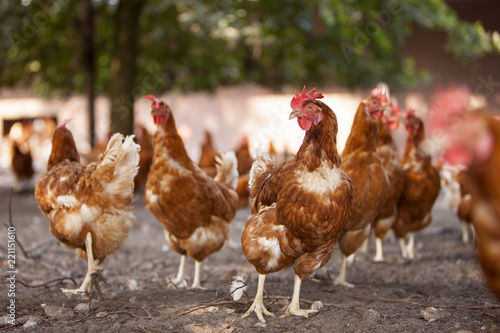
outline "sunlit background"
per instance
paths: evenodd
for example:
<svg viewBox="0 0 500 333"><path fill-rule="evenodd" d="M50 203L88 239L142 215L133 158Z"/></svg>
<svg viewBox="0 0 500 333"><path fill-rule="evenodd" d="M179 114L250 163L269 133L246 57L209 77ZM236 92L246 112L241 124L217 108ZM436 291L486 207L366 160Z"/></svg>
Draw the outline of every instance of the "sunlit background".
<svg viewBox="0 0 500 333"><path fill-rule="evenodd" d="M412 107L424 119L435 89L453 84L466 86L472 93L472 103L498 109L500 104L500 24L498 17L498 2L493 0L465 1L349 1L245 1L241 0L209 1L35 1L17 1L3 1L0 12L2 40L0 44L2 54L0 79L1 185L12 186L10 140L26 141L22 148L31 150L36 172L43 172L50 150L51 127L39 119L72 120L67 126L73 132L80 152L88 155L93 146L107 140L111 131L137 132L138 126L144 126L151 134L156 130L150 115L150 102L143 99L145 94L155 94L168 103L174 112L178 129L193 160L198 160L204 130L211 131L215 148L225 151L236 149L243 136L248 136L251 150L268 150L271 141L278 152L296 152L305 134L294 121L287 120L294 90L317 87L325 95L324 102L334 110L339 120L338 149L343 149L358 104L380 82L388 85L392 102L406 110ZM407 133L401 127L394 135L401 150ZM29 134L23 134L18 122L30 127ZM90 129L90 111L94 116L94 134Z"/></svg>

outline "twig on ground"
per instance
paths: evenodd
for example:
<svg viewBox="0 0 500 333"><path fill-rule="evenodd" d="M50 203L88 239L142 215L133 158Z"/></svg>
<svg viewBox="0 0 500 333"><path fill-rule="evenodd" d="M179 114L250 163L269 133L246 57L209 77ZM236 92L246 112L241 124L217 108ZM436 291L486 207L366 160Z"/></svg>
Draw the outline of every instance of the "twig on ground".
<svg viewBox="0 0 500 333"><path fill-rule="evenodd" d="M17 283L19 283L28 288L33 288L46 287L50 284L55 282L67 280L71 280L75 286L76 284L76 283L74 279L70 277L62 277L51 280L45 283L40 284L36 285L31 285L21 280L16 280Z"/></svg>
<svg viewBox="0 0 500 333"><path fill-rule="evenodd" d="M8 330L14 327L19 326L19 324L14 324L16 325L10 324L1 324L0 327L0 331Z"/></svg>

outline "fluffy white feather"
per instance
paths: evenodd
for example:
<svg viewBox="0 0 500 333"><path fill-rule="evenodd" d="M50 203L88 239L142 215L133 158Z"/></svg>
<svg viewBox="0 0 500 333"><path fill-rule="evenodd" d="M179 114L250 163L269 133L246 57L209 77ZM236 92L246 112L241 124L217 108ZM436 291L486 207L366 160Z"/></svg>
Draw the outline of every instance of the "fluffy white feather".
<svg viewBox="0 0 500 333"><path fill-rule="evenodd" d="M224 153L216 157L217 166L216 164L217 171L217 175L215 178L216 181L223 181L227 184L233 189L235 189L237 185L239 176L237 167L237 159L235 154L232 150L228 152Z"/></svg>
<svg viewBox="0 0 500 333"><path fill-rule="evenodd" d="M274 156L268 153L258 153L256 152L252 166L250 171L249 186L251 187L256 178L261 174L267 171L272 169L276 165L276 161Z"/></svg>
<svg viewBox="0 0 500 333"><path fill-rule="evenodd" d="M237 275L233 277L233 280L231 284L230 289L231 296L232 296L234 301L239 301L247 289L247 285L245 281L245 278L240 275Z"/></svg>
<svg viewBox="0 0 500 333"><path fill-rule="evenodd" d="M109 183L107 188L110 193L118 193L122 192L127 193L133 190L133 180L138 171L139 156L140 146L133 141L135 135L131 135L124 138L122 134L116 133L111 138L108 143L106 150L101 158L100 165L112 164L116 164L113 181Z"/></svg>

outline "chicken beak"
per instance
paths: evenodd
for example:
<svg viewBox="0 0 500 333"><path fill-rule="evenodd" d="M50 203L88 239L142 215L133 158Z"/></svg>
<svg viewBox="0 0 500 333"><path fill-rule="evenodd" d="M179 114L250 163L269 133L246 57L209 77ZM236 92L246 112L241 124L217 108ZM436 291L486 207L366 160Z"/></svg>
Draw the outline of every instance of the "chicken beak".
<svg viewBox="0 0 500 333"><path fill-rule="evenodd" d="M291 120L295 118L298 118L302 116L300 113L300 109L294 109L290 115L289 118L289 120Z"/></svg>

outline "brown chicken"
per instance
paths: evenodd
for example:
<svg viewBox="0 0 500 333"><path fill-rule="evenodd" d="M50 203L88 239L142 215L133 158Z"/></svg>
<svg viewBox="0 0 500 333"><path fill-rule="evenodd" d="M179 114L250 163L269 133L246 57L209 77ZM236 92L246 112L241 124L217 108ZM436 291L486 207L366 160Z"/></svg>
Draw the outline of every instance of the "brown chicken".
<svg viewBox="0 0 500 333"><path fill-rule="evenodd" d="M444 147L443 159L450 164L468 166L472 188L472 197L475 201L472 216L475 231L478 256L488 285L496 295L500 297L500 177L499 171L500 167L500 118L495 118L493 110L485 108L468 112L465 107L455 107L451 106L438 112L432 112L430 121L434 128L438 130L441 137L444 133L445 140L439 140Z"/></svg>
<svg viewBox="0 0 500 333"><path fill-rule="evenodd" d="M22 182L25 181L30 180L34 173L32 156L29 147L26 152L22 152L17 142L12 140L12 169L16 179L16 187L21 188L22 186Z"/></svg>
<svg viewBox="0 0 500 333"><path fill-rule="evenodd" d="M211 254L221 249L228 238L230 227L230 223L234 217L237 209L238 199L235 189L238 178L236 157L233 152L223 154L218 160L216 177L213 179L203 172L198 165L191 160L177 131L173 114L168 105L159 101L151 94L145 97L153 101L151 114L157 127L154 139L154 151L153 162L148 177L145 190L146 206L160 222L164 228L166 238L171 248L181 255L181 262L177 277L172 282L177 285L185 285L184 274L186 256L192 257L195 261L195 273L192 288L201 288L200 274L202 261Z"/></svg>
<svg viewBox="0 0 500 333"><path fill-rule="evenodd" d="M297 92L291 102L292 112L289 119L297 118L299 125L306 133L296 158L277 166L271 154L261 154L254 163L250 175L252 216L245 224L241 238L243 252L248 261L254 266L259 274L258 288L253 304L243 317L255 311L260 321L265 322L264 315L275 316L263 306L264 283L266 275L292 265L295 273L293 297L284 315L306 316L317 311L300 309L299 300L301 281L315 272L329 261L340 233L346 224L353 205L353 190L351 180L340 168L340 157L337 151L336 139L338 128L336 115L327 105L318 100L324 96L313 89L309 93L304 86L301 96Z"/></svg>
<svg viewBox="0 0 500 333"><path fill-rule="evenodd" d="M62 290L68 293L86 293L92 291L92 275L102 270L99 266L107 256L118 250L124 242L135 220L131 204L133 197L133 180L137 172L140 147L133 142L133 136L124 137L118 133L112 136L104 153L100 155L99 160L86 166L81 164L72 134L63 124L56 128L52 142L52 151L47 166L47 173L40 178L36 185L35 196L39 208L50 221L50 231L61 243L76 250L78 255L88 261L88 270L82 285L76 290Z"/></svg>
<svg viewBox="0 0 500 333"><path fill-rule="evenodd" d="M393 227L396 237L398 238L403 258L415 259L414 243L414 233L423 229L431 223L432 219L431 211L436 199L439 194L441 188L439 171L432 163L431 157L423 150L421 146L425 139L425 132L424 125L421 119L415 115L414 110L408 110L405 116L405 127L408 133L404 154L402 162L402 166L407 175L405 181L402 193L398 204L396 221ZM408 244L405 243L405 236L409 236Z"/></svg>
<svg viewBox="0 0 500 333"><path fill-rule="evenodd" d="M238 171L239 175L238 184L236 189L239 199L239 208L243 208L249 205L250 189L248 182L250 177L249 174L253 162L253 158L251 156L249 148L248 138L244 136L241 141L239 147L235 150L235 154L238 162Z"/></svg>
<svg viewBox="0 0 500 333"><path fill-rule="evenodd" d="M374 261L379 262L384 260L382 241L387 232L391 229L395 222L396 218L397 205L403 189L404 180L406 176L401 166L401 161L395 144L391 132L395 130L399 127L399 122L402 115L401 109L397 106L393 106L391 102L391 112L379 120L377 143L377 154L389 179L390 189L389 194L385 202L382 206L372 226L375 234L376 250Z"/></svg>
<svg viewBox="0 0 500 333"><path fill-rule="evenodd" d="M204 130L204 140L201 146L201 152L198 164L201 169L208 175L213 178L217 175L216 163L216 159L219 155L219 153L214 147L211 133L208 130Z"/></svg>
<svg viewBox="0 0 500 333"><path fill-rule="evenodd" d="M33 132L32 124L28 121L18 121L12 125L10 129L9 128L8 140L11 146L11 166L15 179L14 189L17 191L22 191L27 187L29 182L34 175L33 160L30 147L30 140Z"/></svg>
<svg viewBox="0 0 500 333"><path fill-rule="evenodd" d="M241 176L247 174L249 174L251 167L252 167L253 159L250 152L248 138L247 136L243 136L239 145L235 151L235 153L238 163L238 174Z"/></svg>
<svg viewBox="0 0 500 333"><path fill-rule="evenodd" d="M353 211L339 239L339 248L342 253L342 260L339 274L334 281L334 285L342 285L348 287L354 286L346 281L347 258L353 254L368 237L373 223L389 194L390 189L389 180L383 167L377 152L378 121L389 109L388 101L381 87L371 92L372 96L362 101L355 114L351 130L342 153L342 162L341 167L352 180L355 199Z"/></svg>
<svg viewBox="0 0 500 333"><path fill-rule="evenodd" d="M237 186L235 190L238 195L239 200L238 203L238 208L244 208L248 206L250 202L250 189L249 182L250 176L248 173L243 175L239 176Z"/></svg>

